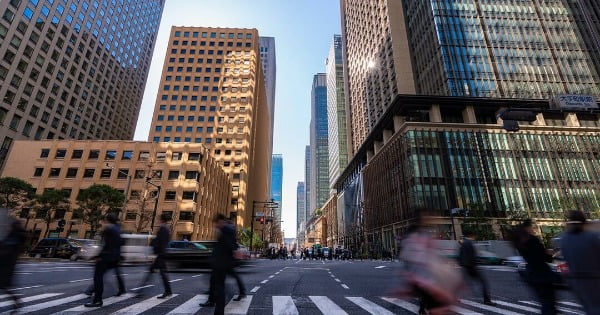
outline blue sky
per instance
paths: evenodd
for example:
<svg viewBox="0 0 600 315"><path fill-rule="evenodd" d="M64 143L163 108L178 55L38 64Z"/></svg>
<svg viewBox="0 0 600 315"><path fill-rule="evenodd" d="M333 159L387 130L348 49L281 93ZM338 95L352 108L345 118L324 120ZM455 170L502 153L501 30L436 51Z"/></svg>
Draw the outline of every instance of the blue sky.
<svg viewBox="0 0 600 315"><path fill-rule="evenodd" d="M286 237L296 237L296 184L304 179L304 147L309 143L310 93L313 75L325 71L325 62L333 36L340 33L339 0L167 0L147 83L135 135L136 140L147 140L170 30L171 25L187 26L256 28L261 36L273 36L276 42L277 72L276 103L274 139L274 153L281 153L284 157L283 201L283 227Z"/></svg>

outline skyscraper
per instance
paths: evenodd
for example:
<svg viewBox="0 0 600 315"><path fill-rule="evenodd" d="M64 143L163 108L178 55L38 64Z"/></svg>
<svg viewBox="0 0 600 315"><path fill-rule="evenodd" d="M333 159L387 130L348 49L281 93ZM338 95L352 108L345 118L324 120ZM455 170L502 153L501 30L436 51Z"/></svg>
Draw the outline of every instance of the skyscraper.
<svg viewBox="0 0 600 315"><path fill-rule="evenodd" d="M231 177L233 182L231 212L237 216L239 225L246 226L250 225L253 201L264 201L270 198L270 187L271 141L270 118L259 50L258 31L254 29L188 27L172 27L149 137L152 142L184 142L203 143Z"/></svg>
<svg viewBox="0 0 600 315"><path fill-rule="evenodd" d="M311 96L311 123L310 130L311 174L310 178L311 182L311 207L307 212L312 216L316 209L322 207L329 197L329 164L328 141L327 100L327 85L325 72L314 75Z"/></svg>
<svg viewBox="0 0 600 315"><path fill-rule="evenodd" d="M310 206L312 190L311 189L311 149L309 144L305 148L305 174L304 178L305 188L305 199L304 203L305 207L305 220L310 212L311 206Z"/></svg>
<svg viewBox="0 0 600 315"><path fill-rule="evenodd" d="M261 36L259 39L260 50L260 54L262 65L266 90L268 107L271 115L271 128L273 129L274 124L275 102L276 78L276 60L275 37L265 37Z"/></svg>
<svg viewBox="0 0 600 315"><path fill-rule="evenodd" d="M344 84L341 35L334 35L328 58L326 62L327 98L328 131L329 169L329 184L331 188L342 170L343 171L348 163L348 151L346 103L344 93Z"/></svg>
<svg viewBox="0 0 600 315"><path fill-rule="evenodd" d="M282 191L283 169L283 155L279 154L272 154L271 173L271 199L278 203L278 207L275 210L275 220L281 220L282 200Z"/></svg>
<svg viewBox="0 0 600 315"><path fill-rule="evenodd" d="M297 187L297 234L300 234L300 228L302 224L303 221L304 223L306 219L305 188L305 183L303 182L298 182Z"/></svg>
<svg viewBox="0 0 600 315"><path fill-rule="evenodd" d="M13 140L22 139L132 139L145 87L149 67L165 0L93 1L65 0L61 1L14 1L0 1L0 95L2 99L0 110L1 164Z"/></svg>

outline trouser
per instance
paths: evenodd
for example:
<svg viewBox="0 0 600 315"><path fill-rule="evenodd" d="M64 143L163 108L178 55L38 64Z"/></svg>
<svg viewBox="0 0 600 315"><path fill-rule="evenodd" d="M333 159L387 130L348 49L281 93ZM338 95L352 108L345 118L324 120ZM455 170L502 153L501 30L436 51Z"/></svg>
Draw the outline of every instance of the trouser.
<svg viewBox="0 0 600 315"><path fill-rule="evenodd" d="M211 273L209 285L209 295L208 302L216 302L216 283L215 283L217 279L216 274L216 269L213 269ZM230 268L225 271L225 275L229 275L235 278L238 287L239 295L245 295L246 293L245 287L243 282L241 278L234 268Z"/></svg>
<svg viewBox="0 0 600 315"><path fill-rule="evenodd" d="M531 284L531 285L537 296L541 305L541 315L554 315L558 313L555 306L556 300L554 286L551 284Z"/></svg>
<svg viewBox="0 0 600 315"><path fill-rule="evenodd" d="M118 289L120 293L125 291L124 281L121 276L118 262L109 262L100 260L96 262L94 274L94 302L100 302L102 301L104 285L104 275L107 271L111 269L115 269L117 279L118 283Z"/></svg>
<svg viewBox="0 0 600 315"><path fill-rule="evenodd" d="M468 277L479 282L482 288L482 292L483 298L485 302L491 301L490 295L489 292L489 286L486 279L477 268L473 267L475 268L465 268L465 271Z"/></svg>
<svg viewBox="0 0 600 315"><path fill-rule="evenodd" d="M215 268L212 275L213 277L215 304L215 308L214 315L224 315L225 303L225 280L227 272L227 268Z"/></svg>
<svg viewBox="0 0 600 315"><path fill-rule="evenodd" d="M161 277L164 289L164 294L172 294L170 283L167 276L167 271L165 259L161 257L156 257L152 264L150 265L149 272L146 277L144 281L142 286L145 286L150 280L156 269L158 269Z"/></svg>

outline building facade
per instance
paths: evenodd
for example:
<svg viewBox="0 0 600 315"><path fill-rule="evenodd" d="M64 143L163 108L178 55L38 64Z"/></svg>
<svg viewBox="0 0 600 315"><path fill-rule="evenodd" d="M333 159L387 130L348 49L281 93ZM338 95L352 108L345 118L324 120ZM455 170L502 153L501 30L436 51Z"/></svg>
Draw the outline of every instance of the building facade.
<svg viewBox="0 0 600 315"><path fill-rule="evenodd" d="M344 81L342 51L342 40L341 35L334 35L332 43L326 63L327 97L328 133L329 175L330 187L332 187L340 173L346 166L348 162L348 140L346 107L344 89Z"/></svg>
<svg viewBox="0 0 600 315"><path fill-rule="evenodd" d="M151 222L154 205L157 200L156 226L161 213L172 214L173 239L203 240L215 238L212 219L216 213L227 214L231 193L230 175L224 172L221 166L201 144L183 143L157 143L128 141L58 140L38 141L16 141L7 160L2 176L19 178L35 186L39 195L46 189L61 189L70 192L71 210L55 213L48 232L44 220L35 213L35 208L23 210L18 216L27 220L27 229L32 230L35 239L47 235L55 237L93 238L90 227L77 212L76 200L80 191L94 184L106 184L125 193L126 201L122 211L122 230L127 233L152 233ZM54 233L59 219L65 219L67 223L63 233Z"/></svg>
<svg viewBox="0 0 600 315"><path fill-rule="evenodd" d="M306 221L306 214L305 191L305 183L303 182L298 182L297 187L297 204L296 208L297 214L297 235L300 234L302 223Z"/></svg>
<svg viewBox="0 0 600 315"><path fill-rule="evenodd" d="M305 190L305 199L304 203L305 207L305 222L310 212L311 204L311 150L310 145L305 147L305 172L304 176Z"/></svg>
<svg viewBox="0 0 600 315"><path fill-rule="evenodd" d="M266 90L268 107L271 114L271 131L274 127L275 105L276 77L276 58L275 37L266 37L262 36L259 38L260 54L262 65Z"/></svg>
<svg viewBox="0 0 600 315"><path fill-rule="evenodd" d="M67 1L0 1L0 8L0 95L2 99L0 106L0 138L1 144L0 163L2 163L13 141L21 139L132 139L134 134L156 38L164 5L164 0L106 1Z"/></svg>
<svg viewBox="0 0 600 315"><path fill-rule="evenodd" d="M239 226L246 227L250 226L253 201L267 201L270 197L270 172L272 146L269 109L260 56L258 33L257 29L212 28L196 27L172 27L149 137L152 142L193 143L202 143L212 155L232 177L233 193L230 209Z"/></svg>
<svg viewBox="0 0 600 315"><path fill-rule="evenodd" d="M274 220L281 220L282 218L281 214L282 208L282 199L283 167L283 155L279 154L273 154L272 158L271 169L271 198L277 203L277 207L275 210L275 216Z"/></svg>
<svg viewBox="0 0 600 315"><path fill-rule="evenodd" d="M323 72L314 76L311 94L311 109L310 148L311 156L310 161L311 165L310 169L311 191L310 197L311 201L311 206L307 212L308 216L314 215L315 210L322 207L325 202L329 197L329 164L328 141L327 93L327 87L326 76Z"/></svg>

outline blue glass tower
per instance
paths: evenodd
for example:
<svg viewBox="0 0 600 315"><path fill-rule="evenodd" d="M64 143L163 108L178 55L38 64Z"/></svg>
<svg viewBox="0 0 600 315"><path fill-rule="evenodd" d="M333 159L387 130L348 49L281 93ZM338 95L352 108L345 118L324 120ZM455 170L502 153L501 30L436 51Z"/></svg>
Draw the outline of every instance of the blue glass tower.
<svg viewBox="0 0 600 315"><path fill-rule="evenodd" d="M278 203L278 207L275 211L275 216L276 220L281 220L282 200L282 190L283 168L283 156L280 154L273 154L272 157L271 183L271 199Z"/></svg>
<svg viewBox="0 0 600 315"><path fill-rule="evenodd" d="M311 174L310 179L310 206L307 210L307 216L314 215L315 210L322 207L329 197L329 159L328 136L327 89L326 73L319 73L314 76L311 97L311 103L310 148L310 170Z"/></svg>

